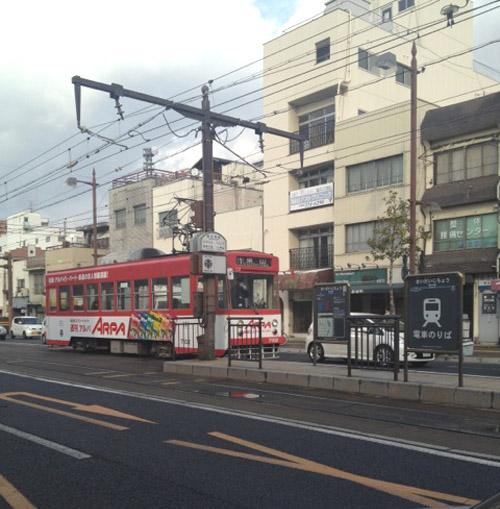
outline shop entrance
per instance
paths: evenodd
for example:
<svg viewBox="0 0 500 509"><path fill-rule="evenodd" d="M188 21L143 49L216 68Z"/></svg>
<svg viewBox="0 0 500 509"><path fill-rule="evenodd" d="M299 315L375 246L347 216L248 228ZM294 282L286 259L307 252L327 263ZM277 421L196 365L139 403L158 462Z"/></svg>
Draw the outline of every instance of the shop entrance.
<svg viewBox="0 0 500 509"><path fill-rule="evenodd" d="M312 301L293 301L293 333L306 333L312 321Z"/></svg>

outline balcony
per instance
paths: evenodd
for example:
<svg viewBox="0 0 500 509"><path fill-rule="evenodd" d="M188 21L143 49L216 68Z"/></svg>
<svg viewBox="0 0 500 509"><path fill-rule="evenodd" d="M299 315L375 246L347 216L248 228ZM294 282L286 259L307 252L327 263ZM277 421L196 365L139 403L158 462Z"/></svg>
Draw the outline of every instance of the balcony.
<svg viewBox="0 0 500 509"><path fill-rule="evenodd" d="M304 142L304 150L307 150L330 144L334 142L334 124L328 124L323 123L313 126L309 126L306 140ZM300 148L299 142L295 140L290 140L290 155L294 154L299 152ZM296 134L305 134L302 132L296 132Z"/></svg>
<svg viewBox="0 0 500 509"><path fill-rule="evenodd" d="M333 264L333 245L328 245L326 248L320 249L314 247L290 249L290 270L310 270L326 268L331 268Z"/></svg>

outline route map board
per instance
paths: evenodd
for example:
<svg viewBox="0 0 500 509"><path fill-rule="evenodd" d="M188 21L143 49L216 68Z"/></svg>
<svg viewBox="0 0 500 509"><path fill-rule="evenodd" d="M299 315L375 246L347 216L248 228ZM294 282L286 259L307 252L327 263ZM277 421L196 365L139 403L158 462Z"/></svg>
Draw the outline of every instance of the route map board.
<svg viewBox="0 0 500 509"><path fill-rule="evenodd" d="M314 340L329 341L346 341L348 336L348 330L347 321L350 311L350 286L346 283L324 283L315 285L314 290L314 314L313 318L314 326Z"/></svg>
<svg viewBox="0 0 500 509"><path fill-rule="evenodd" d="M456 352L461 351L462 333L463 274L456 273L423 274L407 276L405 280L406 300L406 321L405 338L408 349L441 352Z"/></svg>

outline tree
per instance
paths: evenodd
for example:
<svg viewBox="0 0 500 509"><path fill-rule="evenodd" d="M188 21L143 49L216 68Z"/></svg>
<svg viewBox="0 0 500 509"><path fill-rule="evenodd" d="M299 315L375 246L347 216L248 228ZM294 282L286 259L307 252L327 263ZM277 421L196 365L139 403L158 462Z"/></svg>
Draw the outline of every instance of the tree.
<svg viewBox="0 0 500 509"><path fill-rule="evenodd" d="M390 190L388 196L384 200L386 207L384 217L378 217L373 236L368 242L371 251L371 255L375 261L380 260L388 260L389 264L388 271L388 281L390 301L390 313L395 314L394 294L393 285L393 269L395 262L409 254L410 237L409 228L409 202L399 196L396 191ZM425 236L423 229L420 228L417 232L417 237L416 242Z"/></svg>

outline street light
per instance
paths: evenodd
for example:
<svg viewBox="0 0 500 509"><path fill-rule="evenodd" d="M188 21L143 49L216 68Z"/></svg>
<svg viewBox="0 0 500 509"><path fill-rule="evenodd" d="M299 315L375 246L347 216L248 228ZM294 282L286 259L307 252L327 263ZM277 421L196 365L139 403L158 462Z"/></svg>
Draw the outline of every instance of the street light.
<svg viewBox="0 0 500 509"><path fill-rule="evenodd" d="M97 240L97 216L96 195L96 191L97 185L95 175L95 167L92 171L92 180L91 182L78 179L75 177L68 177L66 180L66 184L71 187L76 187L78 183L84 184L88 185L92 187L93 214L93 252L94 266L98 266Z"/></svg>

